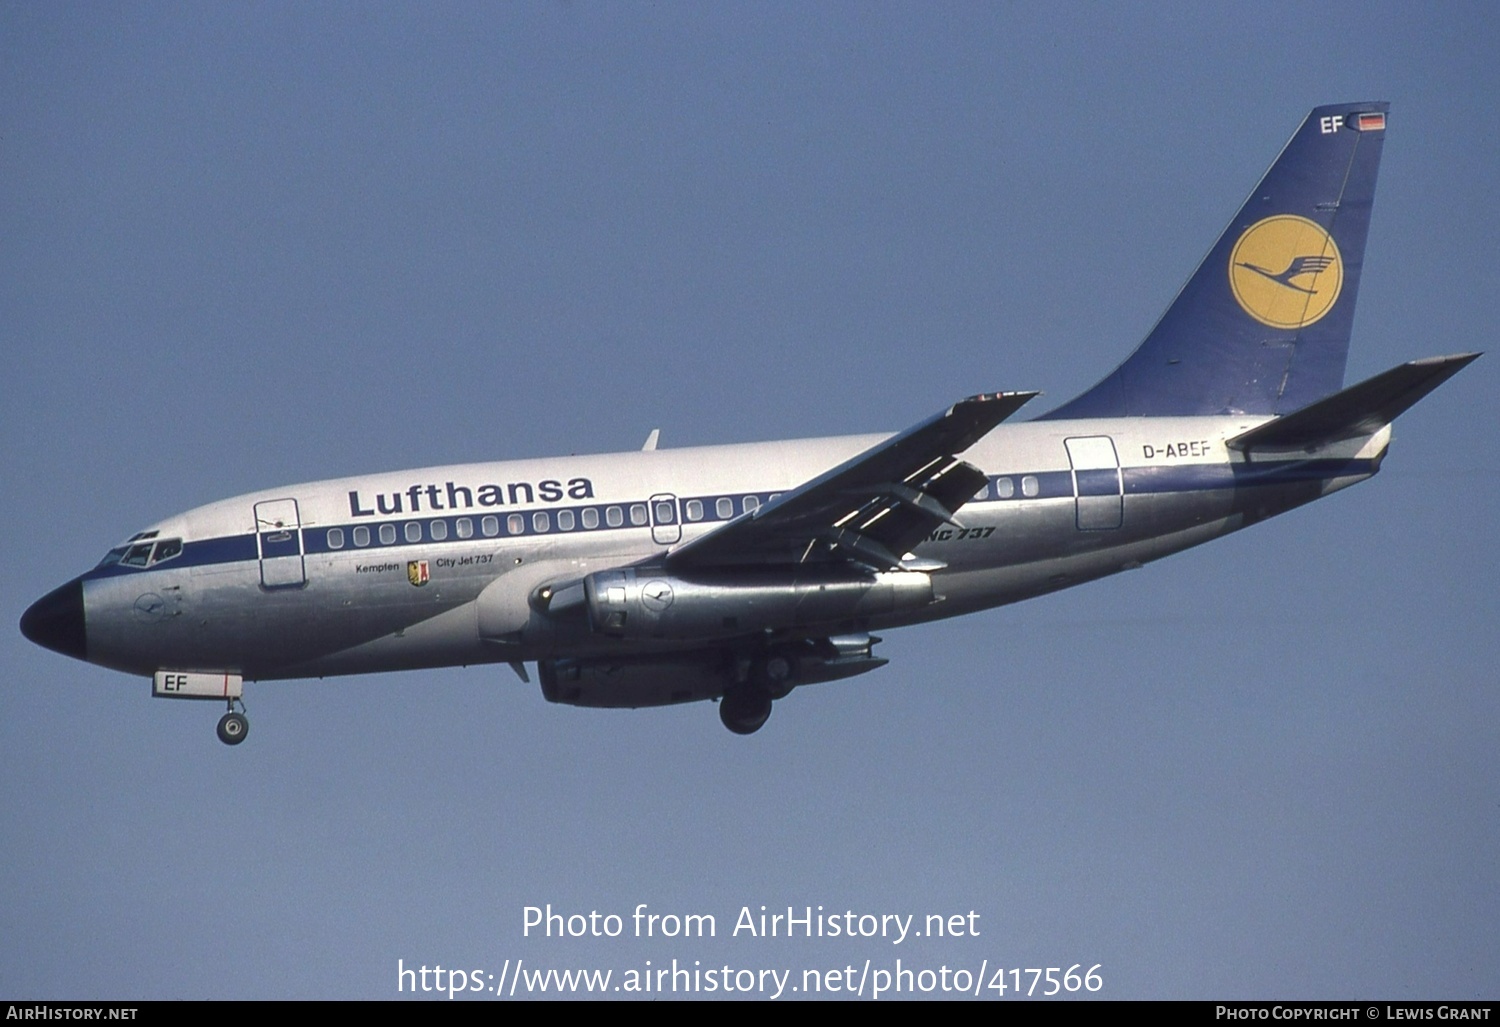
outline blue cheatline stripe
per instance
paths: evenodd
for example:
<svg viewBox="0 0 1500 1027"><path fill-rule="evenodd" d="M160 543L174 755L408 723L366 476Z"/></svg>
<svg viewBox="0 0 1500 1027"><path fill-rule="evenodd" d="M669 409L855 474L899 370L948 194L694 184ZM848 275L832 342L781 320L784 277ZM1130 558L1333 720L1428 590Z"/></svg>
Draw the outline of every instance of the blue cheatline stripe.
<svg viewBox="0 0 1500 1027"><path fill-rule="evenodd" d="M581 535L630 530L646 532L651 529L651 504L645 499L615 503L597 503L516 510L502 507L442 517L411 517L368 522L357 522L301 529L303 551L306 556L334 552L373 553L411 547L468 543L557 534ZM671 523L724 523L748 510L765 505L777 492L764 491L678 498ZM162 569L257 561L260 557L254 532L185 542L181 554L158 566ZM85 577L100 579L156 569L113 564L97 567ZM367 528L370 541L365 547L353 544L356 528ZM704 514L695 520L684 516L691 502L700 504ZM466 538L459 537L457 522L466 519L471 522L472 533ZM631 507L645 509L645 522L631 523ZM596 527L584 528L584 512L592 510L597 517ZM343 543L339 548L329 544L330 532L342 532ZM622 522L617 526L609 525L608 510L617 509ZM496 518L495 530L489 535L483 531L486 517ZM387 527L394 533L392 542L381 542L380 528ZM434 539L433 524L441 522L445 539ZM571 528L559 526L560 515L572 515ZM416 525L415 538L408 539L408 525ZM728 512L721 512L719 504L723 499L729 502ZM297 555L295 549L266 555Z"/></svg>
<svg viewBox="0 0 1500 1027"><path fill-rule="evenodd" d="M584 535L625 530L650 531L649 509L646 524L629 524L629 508L648 504L642 501L512 510L334 525L300 529L305 555L333 553L374 554L417 546L464 544L545 535ZM1380 461L1367 459L1288 461L1264 464L1197 464L1122 468L1125 495L1164 494L1271 486L1375 474ZM968 504L996 504L1074 498L1073 471L1052 471L991 475L986 488ZM254 532L185 542L181 555L157 566L161 569L253 562L259 559ZM721 524L744 512L746 499L763 506L776 492L755 492L678 498L674 516L677 523ZM1079 471L1083 495L1109 495L1119 487L1114 469ZM155 570L114 564L99 567L84 576L91 580ZM701 504L703 517L695 521L684 516L691 502ZM590 509L598 515L597 528L583 528L583 513ZM623 524L609 526L606 513L611 506L621 512ZM370 544L355 546L355 529L369 529ZM466 539L458 535L458 520L470 520L472 532ZM379 539L382 525L393 529L394 540L386 544ZM485 517L496 517L495 534L482 532ZM559 528L559 514L572 514L572 528ZM730 515L720 515L718 503L730 500ZM330 545L331 534L342 534L342 546ZM442 539L434 539L434 525L441 523ZM407 525L420 527L409 540ZM513 531L512 517L520 518L519 531Z"/></svg>
<svg viewBox="0 0 1500 1027"><path fill-rule="evenodd" d="M1173 493L1279 485L1375 474L1380 461L1368 459L1322 459L1249 464L1209 464L1157 465L1122 468L1123 487L1126 495ZM972 502L1012 502L1033 499L1074 498L1073 471L1053 471L989 476L989 485ZM1080 494L1087 496L1116 494L1121 484L1114 469L1078 471ZM1036 483L1034 492L1027 492L1024 485L1028 477Z"/></svg>

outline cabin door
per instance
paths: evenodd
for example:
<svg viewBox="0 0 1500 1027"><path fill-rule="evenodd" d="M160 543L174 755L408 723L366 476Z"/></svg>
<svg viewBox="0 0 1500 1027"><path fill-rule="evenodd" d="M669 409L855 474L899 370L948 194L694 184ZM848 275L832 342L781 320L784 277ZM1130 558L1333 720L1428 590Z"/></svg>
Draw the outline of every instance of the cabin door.
<svg viewBox="0 0 1500 1027"><path fill-rule="evenodd" d="M255 503L256 536L262 586L268 589L302 587L306 582L302 538L297 502L294 498Z"/></svg>
<svg viewBox="0 0 1500 1027"><path fill-rule="evenodd" d="M1079 530L1104 530L1121 528L1123 516L1123 480L1117 454L1112 439L1107 436L1068 438L1065 443L1070 459L1076 507L1076 525Z"/></svg>

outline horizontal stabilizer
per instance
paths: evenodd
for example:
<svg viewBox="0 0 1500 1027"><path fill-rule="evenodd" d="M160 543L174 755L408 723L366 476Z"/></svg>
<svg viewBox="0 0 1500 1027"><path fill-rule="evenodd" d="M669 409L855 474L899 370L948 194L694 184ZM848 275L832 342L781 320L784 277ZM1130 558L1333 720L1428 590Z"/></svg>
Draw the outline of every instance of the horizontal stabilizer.
<svg viewBox="0 0 1500 1027"><path fill-rule="evenodd" d="M1309 405L1289 415L1267 422L1228 441L1227 446L1242 451L1258 448L1286 450L1300 448L1311 450L1321 445L1374 434L1478 357L1480 353L1468 353L1419 360L1405 363Z"/></svg>

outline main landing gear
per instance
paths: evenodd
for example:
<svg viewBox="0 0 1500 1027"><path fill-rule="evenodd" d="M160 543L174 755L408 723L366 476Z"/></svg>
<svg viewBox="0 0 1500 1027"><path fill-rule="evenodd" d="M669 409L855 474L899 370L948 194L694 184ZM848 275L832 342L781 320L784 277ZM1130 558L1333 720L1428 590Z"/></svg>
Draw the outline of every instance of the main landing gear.
<svg viewBox="0 0 1500 1027"><path fill-rule="evenodd" d="M741 735L749 735L760 729L767 722L774 702L768 694L747 684L736 686L724 694L719 703L719 712L722 723L732 732Z"/></svg>
<svg viewBox="0 0 1500 1027"><path fill-rule="evenodd" d="M229 699L228 704L229 711L218 722L217 733L220 740L227 745L237 745L243 741L248 733L249 727L243 702L237 699Z"/></svg>
<svg viewBox="0 0 1500 1027"><path fill-rule="evenodd" d="M737 683L727 690L719 702L720 720L730 731L740 735L749 735L759 730L767 721L771 713L774 700L784 698L795 686L795 663L792 657L780 654L771 654L753 662L745 681Z"/></svg>

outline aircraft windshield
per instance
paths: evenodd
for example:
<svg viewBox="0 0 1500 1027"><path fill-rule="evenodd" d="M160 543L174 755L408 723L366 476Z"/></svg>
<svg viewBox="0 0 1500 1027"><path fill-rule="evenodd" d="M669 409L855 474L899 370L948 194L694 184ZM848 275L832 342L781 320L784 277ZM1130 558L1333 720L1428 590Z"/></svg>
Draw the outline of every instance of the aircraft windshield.
<svg viewBox="0 0 1500 1027"><path fill-rule="evenodd" d="M96 566L101 567L117 563L127 550L129 546L122 546L111 549L99 562Z"/></svg>
<svg viewBox="0 0 1500 1027"><path fill-rule="evenodd" d="M124 545L111 549L96 566L100 567L117 564L134 567L154 566L179 555L184 547L180 538L172 538L153 543L148 541ZM145 535L149 538L157 533L152 532Z"/></svg>

